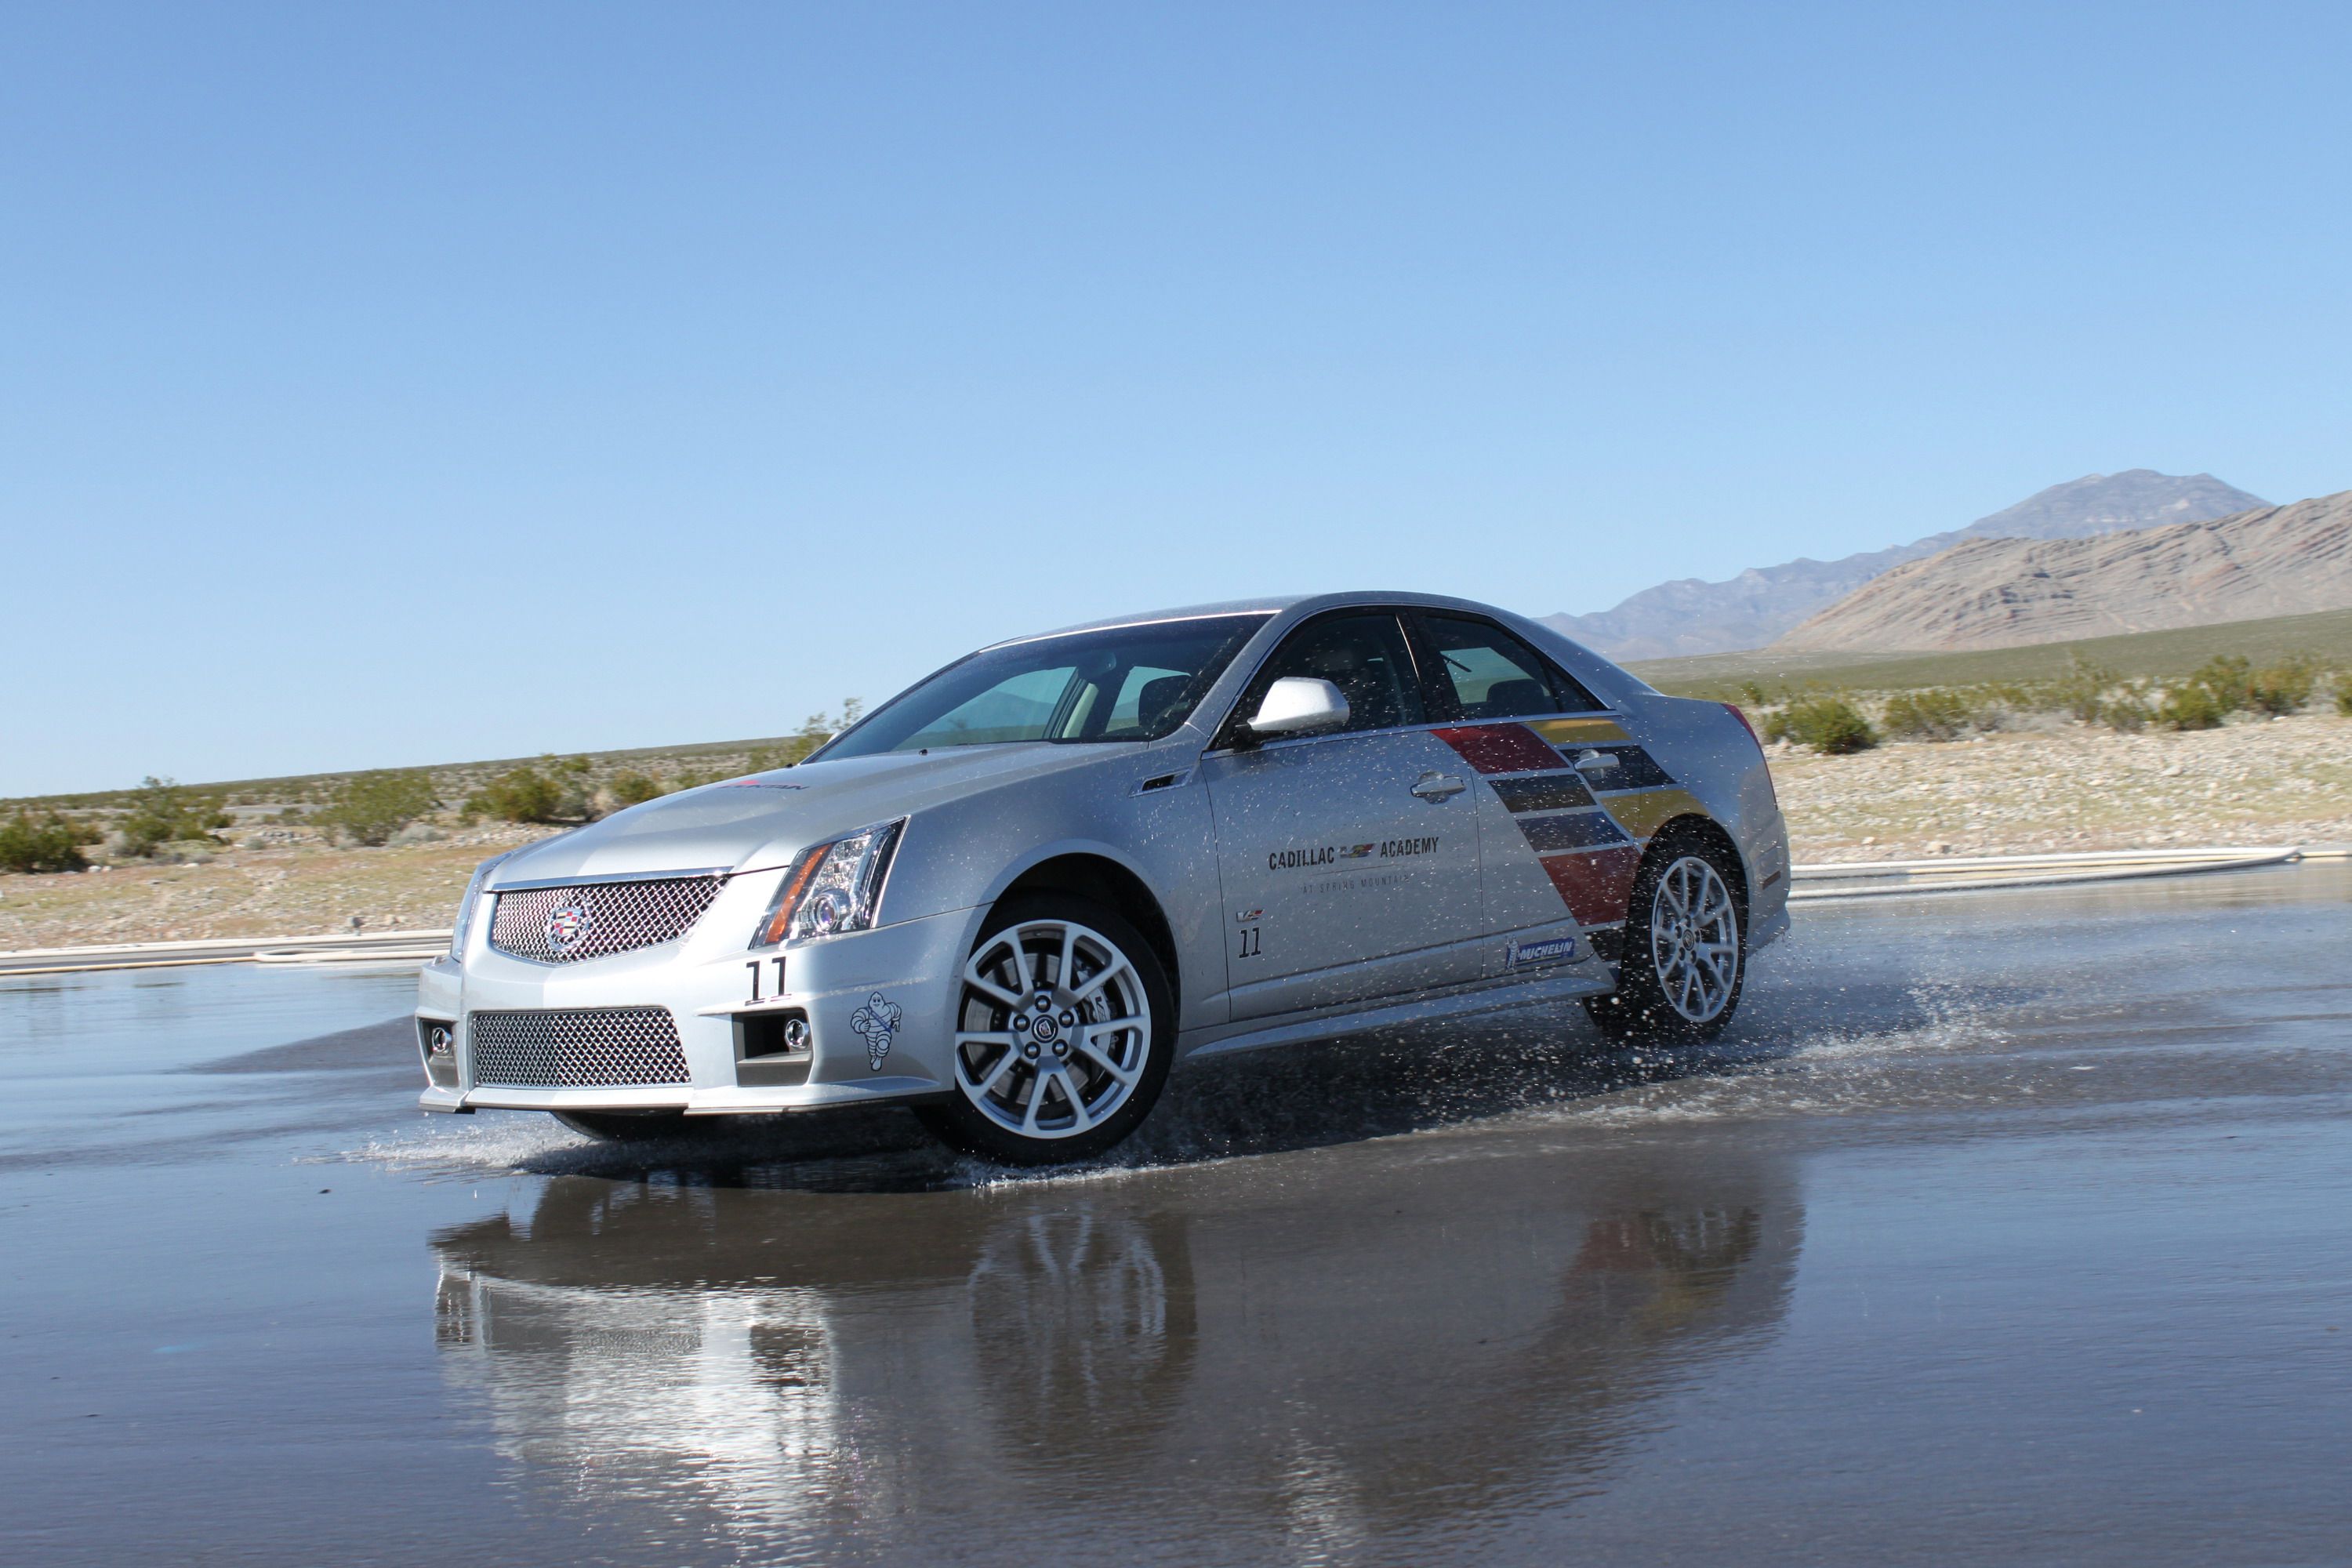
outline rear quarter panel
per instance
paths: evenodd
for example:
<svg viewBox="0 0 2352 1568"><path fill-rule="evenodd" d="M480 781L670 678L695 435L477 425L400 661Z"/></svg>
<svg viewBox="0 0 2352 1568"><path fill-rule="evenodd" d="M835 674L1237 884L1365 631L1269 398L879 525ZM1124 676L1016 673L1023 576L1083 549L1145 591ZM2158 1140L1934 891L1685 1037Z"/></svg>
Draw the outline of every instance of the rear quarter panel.
<svg viewBox="0 0 2352 1568"><path fill-rule="evenodd" d="M1787 834L1767 761L1744 722L1724 704L1668 697L1645 689L1622 694L1619 707L1628 729L1737 844L1747 874L1750 927L1779 913L1785 904L1790 864Z"/></svg>

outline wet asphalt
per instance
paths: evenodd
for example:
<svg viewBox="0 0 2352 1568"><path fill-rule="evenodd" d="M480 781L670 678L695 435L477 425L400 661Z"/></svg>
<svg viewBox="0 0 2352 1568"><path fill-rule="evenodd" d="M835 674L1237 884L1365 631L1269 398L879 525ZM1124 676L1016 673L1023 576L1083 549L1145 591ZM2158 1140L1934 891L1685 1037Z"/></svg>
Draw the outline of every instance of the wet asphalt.
<svg viewBox="0 0 2352 1568"><path fill-rule="evenodd" d="M1815 907L1757 966L1738 1026L1710 1048L1642 1055L1604 1047L1573 1010L1241 1058L1179 1077L1144 1137L1108 1165L1019 1178L935 1152L899 1114L725 1127L688 1143L614 1152L520 1113L432 1120L416 1112L405 975L383 969L152 971L0 979L0 1560L10 1563L1536 1562L2320 1563L2352 1558L2352 866L2314 866L2125 886Z"/></svg>

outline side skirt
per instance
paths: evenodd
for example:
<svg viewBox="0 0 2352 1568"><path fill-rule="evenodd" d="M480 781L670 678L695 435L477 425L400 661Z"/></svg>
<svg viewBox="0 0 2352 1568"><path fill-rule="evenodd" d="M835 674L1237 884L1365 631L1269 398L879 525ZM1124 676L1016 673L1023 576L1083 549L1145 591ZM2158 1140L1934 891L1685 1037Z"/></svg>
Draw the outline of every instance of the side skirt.
<svg viewBox="0 0 2352 1568"><path fill-rule="evenodd" d="M1184 1031L1179 1037L1176 1059L1179 1066L1193 1058L1350 1034L1367 1030L1456 1019L1613 991L1615 978L1599 964L1585 964L1552 971L1535 978L1504 982L1487 980L1360 1010L1327 1009L1273 1022L1263 1020Z"/></svg>

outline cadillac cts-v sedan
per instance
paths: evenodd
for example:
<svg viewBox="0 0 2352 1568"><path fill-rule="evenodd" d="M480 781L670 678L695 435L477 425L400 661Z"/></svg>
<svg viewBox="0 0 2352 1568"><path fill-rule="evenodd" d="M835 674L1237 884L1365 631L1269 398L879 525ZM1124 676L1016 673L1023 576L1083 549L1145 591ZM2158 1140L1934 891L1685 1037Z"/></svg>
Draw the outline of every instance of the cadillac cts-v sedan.
<svg viewBox="0 0 2352 1568"><path fill-rule="evenodd" d="M464 896L448 955L424 969L416 1019L429 1110L540 1109L599 1137L672 1133L688 1118L904 1102L959 1148L1013 1163L1086 1158L1117 1144L1148 1115L1171 1068L1194 1058L1575 996L1609 1036L1696 1042L1720 1031L1738 1007L1748 955L1786 930L1787 837L1760 745L1736 707L1668 696L1541 625L1477 604L1424 595L1355 593L1164 611L998 643L944 667L839 734L800 764L659 798L485 863Z"/></svg>

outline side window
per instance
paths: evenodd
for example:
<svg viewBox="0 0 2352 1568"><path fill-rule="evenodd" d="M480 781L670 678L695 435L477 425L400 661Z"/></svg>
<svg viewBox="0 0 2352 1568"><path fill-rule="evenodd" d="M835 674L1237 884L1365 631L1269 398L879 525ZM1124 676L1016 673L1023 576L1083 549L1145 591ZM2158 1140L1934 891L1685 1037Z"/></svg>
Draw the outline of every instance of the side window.
<svg viewBox="0 0 2352 1568"><path fill-rule="evenodd" d="M1157 732L1175 705L1181 702L1192 688L1193 677L1186 672L1139 663L1129 669L1112 706L1104 736L1110 737Z"/></svg>
<svg viewBox="0 0 2352 1568"><path fill-rule="evenodd" d="M1349 701L1349 720L1339 733L1416 725L1426 721L1418 677L1402 626L1392 611L1345 612L1315 621L1295 632L1281 644L1255 677L1235 712L1237 723L1254 713L1276 679L1305 677L1330 680Z"/></svg>
<svg viewBox="0 0 2352 1568"><path fill-rule="evenodd" d="M1491 623L1454 615L1423 612L1420 620L1465 721L1489 721L1598 710L1601 705L1522 640Z"/></svg>

